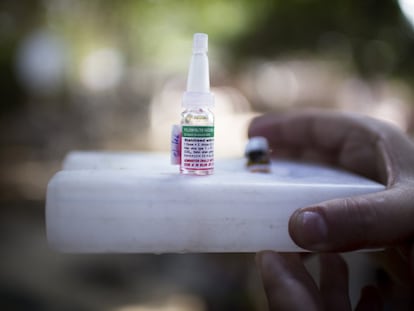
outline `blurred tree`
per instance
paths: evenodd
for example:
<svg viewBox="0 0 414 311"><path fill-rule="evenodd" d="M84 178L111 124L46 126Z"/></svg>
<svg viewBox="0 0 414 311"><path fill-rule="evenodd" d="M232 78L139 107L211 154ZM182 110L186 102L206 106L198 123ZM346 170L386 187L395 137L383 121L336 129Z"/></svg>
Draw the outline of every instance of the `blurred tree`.
<svg viewBox="0 0 414 311"><path fill-rule="evenodd" d="M23 103L22 89L16 77L14 64L15 64L16 51L19 45L20 41L26 33L36 25L40 24L41 17L40 14L40 5L39 1L21 1L5 0L0 2L0 88L2 100L0 102L0 112L10 111Z"/></svg>
<svg viewBox="0 0 414 311"><path fill-rule="evenodd" d="M116 2L104 0L78 1L17 1L5 0L0 3L0 84L4 100L0 109L4 111L21 102L22 90L15 76L14 65L17 48L24 37L39 28L43 28L60 37L66 42L71 59L66 68L68 81L76 88L83 59L96 49L108 48L120 53L129 69L138 64L154 69L161 68L165 71L186 71L191 35L195 32L207 32L211 37L211 51L218 54L211 58L236 69L247 61L259 58L293 57L297 54L323 58L329 57L368 78L380 75L397 75L411 80L414 67L414 31L401 13L398 1L316 0L299 0L285 1L271 0L243 1L205 0L195 1L161 0L129 1Z"/></svg>
<svg viewBox="0 0 414 311"><path fill-rule="evenodd" d="M368 77L379 74L400 74L409 79L414 68L414 61L412 57L414 50L414 32L402 15L397 1L382 1L334 0L330 1L316 0L293 0L291 1L268 1L267 8L257 24L233 42L233 50L240 60L255 57L271 57L287 55L294 53L306 53L314 55L330 56L337 57L339 61L347 61L362 75Z"/></svg>

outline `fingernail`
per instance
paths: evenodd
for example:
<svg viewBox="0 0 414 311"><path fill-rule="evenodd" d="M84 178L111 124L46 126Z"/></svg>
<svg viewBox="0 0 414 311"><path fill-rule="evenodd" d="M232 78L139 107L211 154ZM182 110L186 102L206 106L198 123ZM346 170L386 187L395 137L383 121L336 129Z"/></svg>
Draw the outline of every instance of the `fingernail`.
<svg viewBox="0 0 414 311"><path fill-rule="evenodd" d="M324 250L325 246L325 242L327 237L327 231L328 231L326 223L322 215L315 211L302 211L304 212L299 212L295 219L292 229L295 240L300 246L313 250Z"/></svg>

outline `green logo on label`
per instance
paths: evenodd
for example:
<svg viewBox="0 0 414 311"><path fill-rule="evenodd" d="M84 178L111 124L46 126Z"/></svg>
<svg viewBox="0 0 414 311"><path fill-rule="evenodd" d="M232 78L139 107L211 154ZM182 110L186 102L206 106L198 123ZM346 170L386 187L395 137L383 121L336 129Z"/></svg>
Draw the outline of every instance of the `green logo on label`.
<svg viewBox="0 0 414 311"><path fill-rule="evenodd" d="M185 137L203 137L201 138L208 137L214 137L214 126L183 126L182 129L182 136Z"/></svg>

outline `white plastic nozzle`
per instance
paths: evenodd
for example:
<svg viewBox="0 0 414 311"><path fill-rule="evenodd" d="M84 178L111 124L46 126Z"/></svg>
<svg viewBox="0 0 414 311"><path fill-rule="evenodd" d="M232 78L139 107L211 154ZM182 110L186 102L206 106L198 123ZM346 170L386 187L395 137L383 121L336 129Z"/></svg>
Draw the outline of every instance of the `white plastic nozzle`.
<svg viewBox="0 0 414 311"><path fill-rule="evenodd" d="M193 53L207 53L208 51L208 35L203 33L195 33L193 37Z"/></svg>
<svg viewBox="0 0 414 311"><path fill-rule="evenodd" d="M208 35L203 33L195 33L193 39L192 55L188 74L187 87L186 91L184 94L182 104L185 107L189 107L193 106L201 107L205 106L210 107L214 105L214 97L212 93L210 93L209 64L207 53L208 49Z"/></svg>

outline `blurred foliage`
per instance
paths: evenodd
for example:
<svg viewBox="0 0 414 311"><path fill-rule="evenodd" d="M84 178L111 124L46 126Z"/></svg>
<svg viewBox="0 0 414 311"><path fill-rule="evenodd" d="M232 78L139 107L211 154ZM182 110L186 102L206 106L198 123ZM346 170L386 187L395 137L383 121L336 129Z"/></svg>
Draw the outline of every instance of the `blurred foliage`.
<svg viewBox="0 0 414 311"><path fill-rule="evenodd" d="M185 1L166 0L142 1L72 1L57 0L43 1L19 1L5 0L0 3L0 87L6 100L1 102L1 110L5 111L25 103L24 90L17 79L15 70L18 52L24 39L37 31L46 31L63 40L68 55L67 78L74 85L79 79L79 67L87 54L97 48L110 47L121 51L126 61L126 66L142 65L156 70L160 67L164 70L182 71L186 70L188 59L188 52L193 32L208 32L217 47L211 50L219 51L218 47L231 38L238 36L254 24L254 20L260 16L259 8L251 10L255 5L248 1L223 1L219 0ZM225 50L224 44L221 51Z"/></svg>
<svg viewBox="0 0 414 311"><path fill-rule="evenodd" d="M47 19L50 26L61 34L74 48L78 57L97 45L108 44L116 45L126 53L130 63L144 62L150 65L159 65L176 68L174 61L175 57L182 58L182 52L187 51L194 32L207 32L214 40L217 45L247 30L257 16L250 10L251 2L247 1L223 1L219 0L185 1L166 0L154 1L125 1L119 2L94 0L86 2L82 1L58 2L51 1L48 7ZM186 62L189 55L185 55Z"/></svg>
<svg viewBox="0 0 414 311"><path fill-rule="evenodd" d="M184 72L187 67L189 45L193 32L207 32L210 36L211 50L218 62L237 71L244 63L259 58L291 57L298 54L324 58L331 58L367 78L384 75L389 76L399 76L411 80L414 67L414 31L402 14L397 1L298 0L286 1L275 0L241 1L206 0L194 1L163 0L119 1L98 0L84 1L46 0L21 1L3 0L0 5L0 85L4 99L0 110L6 111L24 102L24 91L19 83L14 70L18 48L24 38L39 29L47 30L65 41L69 59L66 69L68 81L76 87L81 62L90 51L100 47L114 47L122 52L126 67L140 66L167 71Z"/></svg>
<svg viewBox="0 0 414 311"><path fill-rule="evenodd" d="M0 112L9 110L15 108L17 104L21 103L21 94L22 90L16 79L14 68L15 54L20 41L23 36L35 26L33 21L38 19L37 12L39 12L39 4L35 1L29 1L23 5L18 2L9 0L0 1L0 90L2 94L2 98L0 106ZM26 18L29 12L31 12L31 18Z"/></svg>
<svg viewBox="0 0 414 311"><path fill-rule="evenodd" d="M238 56L242 59L247 57L284 55L294 53L310 53L317 55L338 57L340 61L346 61L364 76L369 77L378 74L400 74L409 78L414 68L414 61L412 57L414 50L413 30L401 13L397 1L382 1L334 0L330 1L316 0L294 0L292 1L275 1L273 5L269 5L268 9L257 24L238 39L234 51L238 51Z"/></svg>

